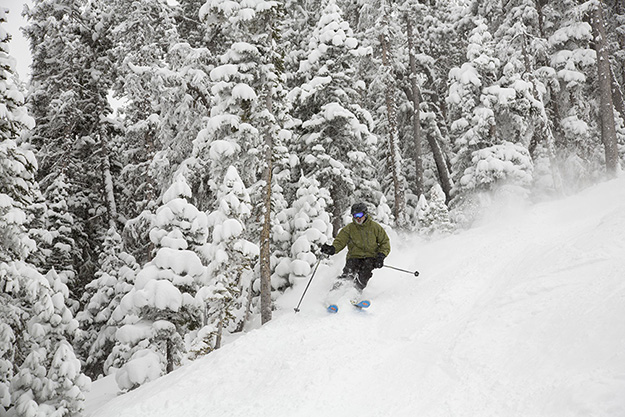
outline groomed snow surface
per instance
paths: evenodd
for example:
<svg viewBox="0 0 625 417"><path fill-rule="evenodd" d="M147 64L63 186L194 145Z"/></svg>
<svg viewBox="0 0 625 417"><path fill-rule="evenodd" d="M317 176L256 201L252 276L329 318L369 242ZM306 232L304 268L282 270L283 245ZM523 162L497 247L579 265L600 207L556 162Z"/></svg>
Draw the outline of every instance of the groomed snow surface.
<svg viewBox="0 0 625 417"><path fill-rule="evenodd" d="M435 241L393 239L393 251L386 264L420 272L419 278L386 268L376 271L365 293L373 302L366 312L344 305L336 316L326 313L322 302L344 259L337 255L334 264L319 269L297 315L293 311L308 279L304 279L280 300L271 323L245 334L217 351L132 392L118 396L112 376L94 383L85 410L91 417L299 417L312 416L431 417L472 416L522 417L625 416L625 177L599 185L574 196L516 211L502 207L495 222L491 219L470 230Z"/></svg>

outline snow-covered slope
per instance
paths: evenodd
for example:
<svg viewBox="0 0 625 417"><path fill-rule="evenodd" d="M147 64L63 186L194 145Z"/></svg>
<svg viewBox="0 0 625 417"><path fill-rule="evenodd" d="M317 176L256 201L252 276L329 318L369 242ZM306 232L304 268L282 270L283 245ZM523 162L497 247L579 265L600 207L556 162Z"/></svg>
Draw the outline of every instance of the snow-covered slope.
<svg viewBox="0 0 625 417"><path fill-rule="evenodd" d="M318 271L299 313L292 312L303 290L305 281L280 300L280 307L269 324L251 332L210 355L141 388L103 403L111 379L95 382L87 412L94 417L215 417L394 416L463 416L486 417L625 416L625 178L599 185L567 199L533 206L524 212L501 212L499 220L435 242L395 242L387 264L421 271L418 278L385 268L376 272L366 291L374 305L364 313L346 305L336 316L325 313L321 301L341 263Z"/></svg>

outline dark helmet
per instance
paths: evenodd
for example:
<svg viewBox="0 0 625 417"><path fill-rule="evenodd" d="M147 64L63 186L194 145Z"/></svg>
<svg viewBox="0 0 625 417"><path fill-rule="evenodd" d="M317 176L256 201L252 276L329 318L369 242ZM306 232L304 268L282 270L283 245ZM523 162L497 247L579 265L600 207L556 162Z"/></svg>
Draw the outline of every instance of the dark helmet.
<svg viewBox="0 0 625 417"><path fill-rule="evenodd" d="M361 202L360 202L352 205L351 210L351 215L353 216L354 214L362 212L363 213L367 214L368 212L367 205Z"/></svg>

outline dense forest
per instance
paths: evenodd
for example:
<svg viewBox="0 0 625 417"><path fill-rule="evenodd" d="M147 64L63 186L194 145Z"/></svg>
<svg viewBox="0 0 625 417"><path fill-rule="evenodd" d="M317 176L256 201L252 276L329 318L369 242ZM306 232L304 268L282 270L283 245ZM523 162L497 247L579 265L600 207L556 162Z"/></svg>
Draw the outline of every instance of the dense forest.
<svg viewBox="0 0 625 417"><path fill-rule="evenodd" d="M227 336L247 330L251 323L271 321L273 301L296 282L307 279L319 260L319 250L349 219L350 204L365 201L376 219L399 237L417 233L428 239L468 227L497 200L528 204L570 194L617 174L625 157L625 3L619 0L395 0L35 0L23 11L33 61L29 81L17 79L8 45L11 35L0 25L0 414L19 417L80 415L90 380L115 372L121 390L130 390L220 347ZM0 24L15 18L0 7Z"/></svg>

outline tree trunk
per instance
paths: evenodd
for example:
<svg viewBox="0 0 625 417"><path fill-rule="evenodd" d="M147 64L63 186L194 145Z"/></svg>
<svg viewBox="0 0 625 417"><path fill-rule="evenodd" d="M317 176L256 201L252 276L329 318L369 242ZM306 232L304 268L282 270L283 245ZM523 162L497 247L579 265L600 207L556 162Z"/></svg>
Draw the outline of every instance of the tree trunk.
<svg viewBox="0 0 625 417"><path fill-rule="evenodd" d="M439 143L438 144L437 138L432 135L427 135L426 137L429 145L432 151L435 162L437 167L437 171L440 183L441 186L446 196L446 203L451 199L452 182L451 177L448 166L445 159L444 155Z"/></svg>
<svg viewBox="0 0 625 417"><path fill-rule="evenodd" d="M217 334L216 334L214 350L220 349L222 341L224 324L227 306L225 302L221 302L221 309L220 307L221 312L218 324L217 325Z"/></svg>
<svg viewBox="0 0 625 417"><path fill-rule="evenodd" d="M412 119L414 143L415 147L414 151L415 167L415 194L419 197L424 193L423 178L422 155L422 144L420 120L420 94L417 79L416 61L414 47L412 22L410 16L406 16L406 21L410 69L411 73L410 78L412 90L413 112Z"/></svg>
<svg viewBox="0 0 625 417"><path fill-rule="evenodd" d="M339 194L338 196L336 191L333 186L331 190L331 197L333 201L333 204L331 208L332 212L331 211L332 217L332 235L334 239L342 227L343 218L342 220L343 210Z"/></svg>
<svg viewBox="0 0 625 417"><path fill-rule="evenodd" d="M591 11L591 23L593 30L595 45L595 49L597 54L598 83L600 98L600 111L602 130L602 136L605 152L607 174L609 178L615 178L617 173L619 162L614 114L614 108L612 98L612 90L610 65L606 42L606 35L601 6L601 3Z"/></svg>
<svg viewBox="0 0 625 417"><path fill-rule="evenodd" d="M248 321L250 317L253 298L253 294L252 285L253 281L249 281L243 288L242 286L242 291L247 291L245 299L245 303L244 316L242 320L238 325L235 332L241 332L245 329L245 325Z"/></svg>
<svg viewBox="0 0 625 417"><path fill-rule="evenodd" d="M544 23L543 6L545 5L546 1L547 0L536 0L536 8L538 16L538 20L539 30L541 37L544 37Z"/></svg>
<svg viewBox="0 0 625 417"><path fill-rule="evenodd" d="M100 135L102 158L102 173L104 188L104 193L108 215L109 228L114 229L116 228L117 213L116 202L114 192L114 185L111 173L111 166L109 156L109 152L106 140L106 135L102 132Z"/></svg>
<svg viewBox="0 0 625 417"><path fill-rule="evenodd" d="M397 225L400 227L404 226L406 222L405 209L405 198L403 186L401 179L401 162L398 143L396 105L394 94L394 87L392 77L392 68L390 60L390 46L387 38L384 33L379 36L382 49L382 62L386 85L385 96L385 102L387 109L388 124L389 144L389 153L394 193L394 213Z"/></svg>
<svg viewBox="0 0 625 417"><path fill-rule="evenodd" d="M272 130L270 126L266 126L265 141L265 169L263 175L263 179L265 186L263 201L264 218L263 216L262 228L260 236L260 258L261 292L260 296L261 300L261 323L264 324L270 321L272 317L271 282L270 253L271 210L272 180L272 167L273 149ZM271 86L268 87L266 102L267 110L272 114L272 109Z"/></svg>
<svg viewBox="0 0 625 417"><path fill-rule="evenodd" d="M437 169L440 184L446 196L446 202L450 201L452 187L453 185L447 162L446 161L445 156L438 140L443 136L438 127L435 120L430 123L434 126L431 130L436 134L425 134L425 138L429 145L432 152ZM402 88L403 92L409 100L413 101L413 91L409 88ZM441 114L444 119L444 108L441 108ZM419 128L422 126L419 120ZM423 133L421 133L420 137L423 137Z"/></svg>
<svg viewBox="0 0 625 417"><path fill-rule="evenodd" d="M171 373L174 369L174 344L171 337L167 339L166 344L166 372L167 374Z"/></svg>
<svg viewBox="0 0 625 417"><path fill-rule="evenodd" d="M625 103L622 89L610 65L610 71L612 90L612 95L613 103L615 108L620 114L622 118L625 118Z"/></svg>

